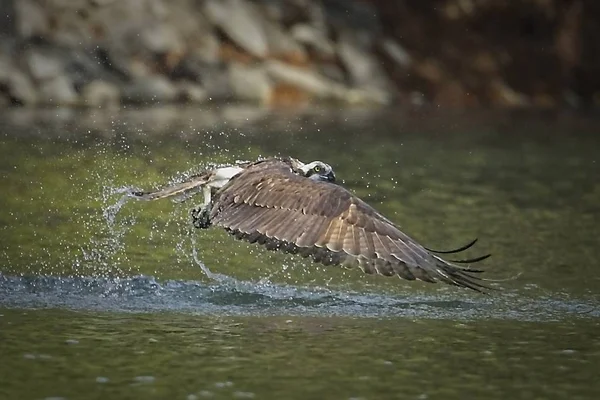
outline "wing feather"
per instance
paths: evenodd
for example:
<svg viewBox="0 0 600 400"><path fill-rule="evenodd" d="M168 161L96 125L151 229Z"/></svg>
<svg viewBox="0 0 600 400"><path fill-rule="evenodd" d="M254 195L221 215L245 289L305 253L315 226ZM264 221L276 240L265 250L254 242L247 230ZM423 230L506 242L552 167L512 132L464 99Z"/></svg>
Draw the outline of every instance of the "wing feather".
<svg viewBox="0 0 600 400"><path fill-rule="evenodd" d="M384 275L395 275L408 280L418 279L429 282L440 281L481 291L487 288L468 270L441 259L399 230L397 226L341 186L307 179L293 173L289 165L282 161L270 161L251 166L233 178L215 196L211 219L214 224L232 231L239 231L245 233L239 236L246 240L265 244L269 248L298 253L305 257L310 256L316 261L326 264L358 265L365 273L378 273Z"/></svg>
<svg viewBox="0 0 600 400"><path fill-rule="evenodd" d="M328 242L326 245L326 248L334 252L340 252L343 248L343 242L345 238L346 232L349 225L340 218L336 220L336 225Z"/></svg>
<svg viewBox="0 0 600 400"><path fill-rule="evenodd" d="M327 227L330 221L326 218L316 215L312 217L312 225L308 226L302 235L292 240L296 243L297 246L302 247L311 248L315 246L319 247L317 243L322 231Z"/></svg>
<svg viewBox="0 0 600 400"><path fill-rule="evenodd" d="M414 275L408 267L405 262L399 260L396 262L392 262L390 263L396 274L400 277L407 280L415 280L416 278Z"/></svg>
<svg viewBox="0 0 600 400"><path fill-rule="evenodd" d="M352 232L352 242L350 245L351 247L343 249L347 252L347 253L353 256L358 256L360 253L360 228L356 226L351 224Z"/></svg>
<svg viewBox="0 0 600 400"><path fill-rule="evenodd" d="M275 209L271 211L275 216L269 223L265 225L264 230L264 234L269 237L278 239L275 234L276 231L282 231L283 237L286 237L285 233L285 229L295 222L293 222L294 218L292 213L291 215L287 210Z"/></svg>
<svg viewBox="0 0 600 400"><path fill-rule="evenodd" d="M281 236L279 238L283 240L294 238L301 238L305 231L316 224L320 217L312 215L301 215L296 211L294 223L287 227L286 234L285 238Z"/></svg>
<svg viewBox="0 0 600 400"><path fill-rule="evenodd" d="M319 248L326 247L328 243L329 243L338 224L338 219L331 219L327 220L327 227L325 231L318 237L317 241L314 242L314 245Z"/></svg>
<svg viewBox="0 0 600 400"><path fill-rule="evenodd" d="M280 213L286 216L286 219L266 230L265 234L277 240L286 240L284 239L293 235L290 232L291 230L303 225L303 222L301 221L294 215L286 212L286 210L279 210Z"/></svg>
<svg viewBox="0 0 600 400"><path fill-rule="evenodd" d="M381 275L388 276L392 276L396 274L390 262L380 258L379 258L375 261L375 265L377 272Z"/></svg>
<svg viewBox="0 0 600 400"><path fill-rule="evenodd" d="M378 258L377 254L375 251L375 247L373 237L374 236L372 231L368 231L365 227L363 230L364 237L365 235L366 247L363 249L361 249L361 254L370 259L374 259Z"/></svg>
<svg viewBox="0 0 600 400"><path fill-rule="evenodd" d="M236 205L228 210L227 214L228 224L229 229L235 230L240 228L239 227L243 224L248 221L251 211L247 205L242 203Z"/></svg>
<svg viewBox="0 0 600 400"><path fill-rule="evenodd" d="M355 226L350 224L345 224L347 225L347 229L343 239L342 245L342 249L341 250L345 253L349 255L353 255L357 254L354 251L354 246L355 242L354 237Z"/></svg>

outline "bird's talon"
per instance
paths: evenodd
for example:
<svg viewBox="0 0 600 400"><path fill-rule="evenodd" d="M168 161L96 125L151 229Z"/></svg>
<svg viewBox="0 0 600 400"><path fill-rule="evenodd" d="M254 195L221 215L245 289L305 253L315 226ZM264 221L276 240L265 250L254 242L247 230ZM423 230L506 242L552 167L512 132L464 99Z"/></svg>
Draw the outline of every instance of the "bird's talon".
<svg viewBox="0 0 600 400"><path fill-rule="evenodd" d="M208 209L204 208L200 209L193 209L191 212L193 226L198 229L208 229L211 225Z"/></svg>

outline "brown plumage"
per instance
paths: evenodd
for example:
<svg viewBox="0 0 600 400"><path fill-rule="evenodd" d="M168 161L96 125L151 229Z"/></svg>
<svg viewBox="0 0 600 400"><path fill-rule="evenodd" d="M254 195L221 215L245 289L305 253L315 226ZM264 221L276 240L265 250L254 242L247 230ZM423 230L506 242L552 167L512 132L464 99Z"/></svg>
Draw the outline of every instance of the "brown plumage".
<svg viewBox="0 0 600 400"><path fill-rule="evenodd" d="M296 167L297 159L268 159L242 166L239 172L213 194L208 216L210 224L222 227L239 239L264 245L268 249L310 256L317 262L329 265L359 266L365 273L389 276L397 275L403 279L431 282L439 281L480 291L488 289L475 274L482 271L461 267L445 260L400 231L398 227L360 199L341 186L328 181L308 178ZM137 197L149 199L162 198L151 193L137 193ZM463 260L457 262L475 262L486 257L470 260ZM448 253L453 253L469 248L472 244ZM185 183L178 186L191 190ZM199 183L207 180L195 178Z"/></svg>

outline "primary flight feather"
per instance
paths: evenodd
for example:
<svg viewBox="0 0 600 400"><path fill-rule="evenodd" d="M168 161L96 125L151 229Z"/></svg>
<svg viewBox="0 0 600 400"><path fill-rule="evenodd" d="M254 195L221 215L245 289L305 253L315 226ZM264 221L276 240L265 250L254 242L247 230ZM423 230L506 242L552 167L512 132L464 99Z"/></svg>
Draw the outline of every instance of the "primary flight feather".
<svg viewBox="0 0 600 400"><path fill-rule="evenodd" d="M319 161L306 164L294 158L271 158L255 162L215 169L193 177L188 181L153 192L135 192L130 195L141 200L154 200L201 190L204 195L204 207L193 211L194 225L199 228L207 228L212 225L224 228L236 238L263 245L268 249L301 254L325 265L359 266L366 274L396 275L407 280L438 281L479 291L488 289L476 274L483 271L458 266L454 263L470 263L484 260L488 255L468 260L446 261L439 254L456 253L471 247L475 241L459 249L444 252L427 249L405 234L393 223L348 190L335 183L335 174L329 165Z"/></svg>

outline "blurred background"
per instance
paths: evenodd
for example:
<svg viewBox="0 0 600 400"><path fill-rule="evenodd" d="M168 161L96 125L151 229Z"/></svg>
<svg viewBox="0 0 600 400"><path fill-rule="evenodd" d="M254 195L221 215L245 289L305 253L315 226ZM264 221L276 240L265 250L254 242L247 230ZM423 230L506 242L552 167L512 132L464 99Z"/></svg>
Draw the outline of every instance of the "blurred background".
<svg viewBox="0 0 600 400"><path fill-rule="evenodd" d="M300 107L321 102L380 106L393 104L460 108L482 106L490 107L587 108L600 105L600 2L590 0L176 0L3 0L0 4L0 106L72 105L84 107L116 107L122 104L247 102L270 107Z"/></svg>

